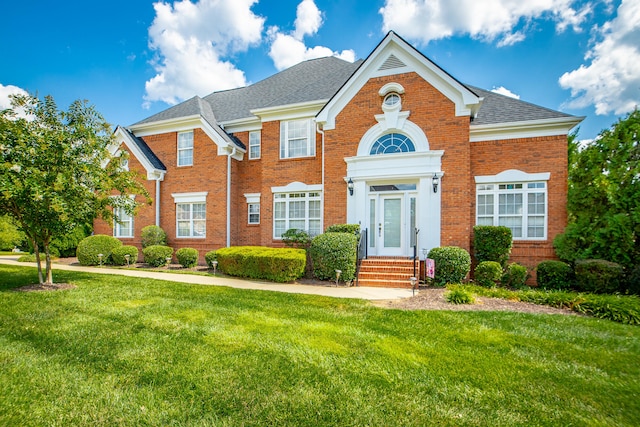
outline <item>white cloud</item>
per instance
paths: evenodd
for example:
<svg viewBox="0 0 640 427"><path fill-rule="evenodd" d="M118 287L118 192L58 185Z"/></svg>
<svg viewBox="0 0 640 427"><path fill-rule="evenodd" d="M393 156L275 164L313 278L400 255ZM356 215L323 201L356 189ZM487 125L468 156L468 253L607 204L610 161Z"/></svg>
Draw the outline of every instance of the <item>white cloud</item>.
<svg viewBox="0 0 640 427"><path fill-rule="evenodd" d="M525 32L515 30L521 24L526 24L534 19L552 19L556 24L557 31L561 32L570 27L579 32L580 27L591 10L590 4L583 5L579 10L572 7L576 0L456 0L385 0L385 4L379 11L383 18L383 31L394 30L404 37L426 44L430 41L449 37L455 35L468 35L474 38L490 42L498 39L498 46L508 46L525 39Z"/></svg>
<svg viewBox="0 0 640 427"><path fill-rule="evenodd" d="M235 0L231 1L201 0L196 3L186 0L172 3L154 2L156 16L149 30L149 47L157 53L153 65L157 74L146 82L145 104L155 101L163 101L171 105L196 95L205 95L213 91L243 86L246 82L244 73L225 58L260 42L265 19L255 15L250 9L257 0Z"/></svg>
<svg viewBox="0 0 640 427"><path fill-rule="evenodd" d="M617 115L623 114L632 110L640 104L640 74L637 69L640 62L640 0L623 0L618 9L616 18L604 24L598 31L598 39L584 58L591 61L589 65L582 65L577 69L562 75L559 80L560 86L571 91L572 100L567 105L574 108L582 108L594 104L596 114L605 115L612 112Z"/></svg>
<svg viewBox="0 0 640 427"><path fill-rule="evenodd" d="M508 89L502 86L498 87L495 87L490 91L501 95L502 95L517 99L520 99L520 96L512 92Z"/></svg>
<svg viewBox="0 0 640 427"><path fill-rule="evenodd" d="M322 12L318 9L313 0L304 0L297 6L297 16L295 22L295 29L289 34L280 31L279 27L271 27L268 32L268 36L271 41L271 46L269 54L274 63L275 67L279 70L285 69L306 60L330 56L335 56L350 62L355 62L355 52L352 50L344 50L341 52L335 52L329 48L323 46L307 47L303 40L304 36L309 35L315 35L323 23L322 16Z"/></svg>
<svg viewBox="0 0 640 427"><path fill-rule="evenodd" d="M22 95L27 96L28 92L21 88L13 85L4 85L0 84L0 110L3 110L12 108L11 104L11 100L10 95Z"/></svg>

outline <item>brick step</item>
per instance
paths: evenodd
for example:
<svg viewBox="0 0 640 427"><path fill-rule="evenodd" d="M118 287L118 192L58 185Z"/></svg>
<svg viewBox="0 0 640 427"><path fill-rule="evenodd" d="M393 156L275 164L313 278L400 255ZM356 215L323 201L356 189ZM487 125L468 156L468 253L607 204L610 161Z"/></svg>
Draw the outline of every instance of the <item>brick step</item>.
<svg viewBox="0 0 640 427"><path fill-rule="evenodd" d="M407 273L411 275L413 274L413 266L406 266L408 267L402 266L403 267L397 266L398 267L390 266L361 266L359 271L363 273L366 272L378 272L393 273L402 274Z"/></svg>
<svg viewBox="0 0 640 427"><path fill-rule="evenodd" d="M382 280L407 280L412 276L412 272L406 273L407 272L399 273L393 273L377 271L368 272L364 272L360 271L359 276L359 280L377 279Z"/></svg>
<svg viewBox="0 0 640 427"><path fill-rule="evenodd" d="M373 279L365 279L367 280L358 279L358 286L365 287L375 287L398 288L411 288L411 285L408 279L402 280Z"/></svg>

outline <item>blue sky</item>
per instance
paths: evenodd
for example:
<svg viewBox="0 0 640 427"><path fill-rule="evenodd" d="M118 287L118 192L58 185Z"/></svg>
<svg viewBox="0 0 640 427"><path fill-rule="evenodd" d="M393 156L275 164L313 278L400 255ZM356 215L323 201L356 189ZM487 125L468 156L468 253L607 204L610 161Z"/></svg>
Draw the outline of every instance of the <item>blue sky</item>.
<svg viewBox="0 0 640 427"><path fill-rule="evenodd" d="M23 91L41 96L52 95L61 109L77 99L87 99L114 125L129 125L190 97L256 82L300 61L320 56L335 55L348 60L367 57L388 31L392 29L461 82L519 97L523 100L586 118L580 127L579 139L591 139L640 103L640 0L292 0L201 0L197 2L166 2L115 0L108 2L24 0L3 4L4 21L0 29L0 108L6 108L8 94Z"/></svg>

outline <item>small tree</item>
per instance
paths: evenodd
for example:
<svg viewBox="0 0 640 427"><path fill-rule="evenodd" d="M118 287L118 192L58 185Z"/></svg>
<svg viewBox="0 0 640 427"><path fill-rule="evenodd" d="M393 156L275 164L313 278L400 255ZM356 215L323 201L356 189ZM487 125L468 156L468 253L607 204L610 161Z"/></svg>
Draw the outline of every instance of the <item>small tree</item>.
<svg viewBox="0 0 640 427"><path fill-rule="evenodd" d="M7 214L16 220L34 249L38 266L39 284L52 283L50 246L54 237L67 234L80 224L90 224L98 215L109 222L113 217L111 207L123 208L128 214L133 214L138 203L128 196L133 194L149 196L135 173L123 170L120 161L113 161L112 153L116 148L110 126L96 110L85 101L74 101L67 111L59 111L52 97L48 96L41 100L32 96L13 96L12 108L0 112L0 207L0 214ZM46 266L43 274L40 258L40 247L45 251ZM25 115L18 115L15 111L21 109Z"/></svg>

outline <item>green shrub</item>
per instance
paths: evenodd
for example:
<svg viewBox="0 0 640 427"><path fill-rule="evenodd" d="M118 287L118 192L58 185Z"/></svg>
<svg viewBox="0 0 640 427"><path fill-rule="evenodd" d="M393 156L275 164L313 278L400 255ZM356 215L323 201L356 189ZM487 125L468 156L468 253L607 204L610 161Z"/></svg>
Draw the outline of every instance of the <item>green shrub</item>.
<svg viewBox="0 0 640 427"><path fill-rule="evenodd" d="M32 262L32 263L36 262L36 258L35 253L31 253L33 254L26 254L21 256L16 260L19 262ZM46 260L46 256L44 253L39 253L41 262ZM58 259L57 256L51 256L51 260L55 260Z"/></svg>
<svg viewBox="0 0 640 427"><path fill-rule="evenodd" d="M210 251L205 254L205 261L209 268L213 268L213 264L212 263L213 261L217 261L217 252L214 250Z"/></svg>
<svg viewBox="0 0 640 427"><path fill-rule="evenodd" d="M446 292L444 296L446 301L450 303L457 304L471 304L475 303L475 299L473 295L469 292L462 288L457 286L455 287L451 287L449 291Z"/></svg>
<svg viewBox="0 0 640 427"><path fill-rule="evenodd" d="M113 265L119 266L123 266L127 265L126 255L129 255L129 264L135 264L138 258L139 252L137 247L129 245L122 245L124 246L119 246L113 249L111 253L111 260Z"/></svg>
<svg viewBox="0 0 640 427"><path fill-rule="evenodd" d="M176 257L179 263L185 268L191 268L197 265L199 256L198 250L191 248L181 248L176 251Z"/></svg>
<svg viewBox="0 0 640 427"><path fill-rule="evenodd" d="M624 270L622 266L616 263L597 259L591 260L580 260L576 261L575 270L576 288L581 291L595 293L614 293L620 291L622 287Z"/></svg>
<svg viewBox="0 0 640 427"><path fill-rule="evenodd" d="M640 265L630 269L627 274L625 280L625 289L628 293L633 294L640 295Z"/></svg>
<svg viewBox="0 0 640 427"><path fill-rule="evenodd" d="M78 245L83 239L90 235L90 228L85 225L78 225L69 232L62 235L56 235L52 240L50 246L50 252L54 251L62 257L72 257L76 255Z"/></svg>
<svg viewBox="0 0 640 427"><path fill-rule="evenodd" d="M290 247L301 248L307 248L311 242L311 238L307 232L303 230L297 229L289 229L282 234L282 239L285 244Z"/></svg>
<svg viewBox="0 0 640 427"><path fill-rule="evenodd" d="M85 266L92 266L111 263L111 253L113 249L122 245L121 241L114 237L106 235L93 235L86 238L79 242L76 252L79 264ZM103 254L101 262L100 259L99 254Z"/></svg>
<svg viewBox="0 0 640 427"><path fill-rule="evenodd" d="M167 236L165 232L161 227L154 225L149 225L142 228L141 233L141 239L142 249L146 248L150 246L158 245L165 246L167 245Z"/></svg>
<svg viewBox="0 0 640 427"><path fill-rule="evenodd" d="M341 279L347 282L355 279L357 256L357 246L358 238L354 233L332 232L327 232L313 238L310 248L310 253L313 265L313 273L315 277L321 280L333 280L336 276L336 270L341 270Z"/></svg>
<svg viewBox="0 0 640 427"><path fill-rule="evenodd" d="M564 290L569 289L572 285L573 269L567 264L561 261L547 260L539 263L536 269L536 279L538 287L543 289L558 290Z"/></svg>
<svg viewBox="0 0 640 427"><path fill-rule="evenodd" d="M236 247L220 248L216 252L219 269L224 273L235 276L269 280L277 282L286 282L294 280L303 276L306 262L305 250L292 248L272 248L253 246L242 246Z"/></svg>
<svg viewBox="0 0 640 427"><path fill-rule="evenodd" d="M469 253L463 248L452 246L447 246L430 249L428 258L435 260L435 275L434 282L438 285L442 286L448 283L458 283L462 282L470 271L471 263L471 259Z"/></svg>
<svg viewBox="0 0 640 427"><path fill-rule="evenodd" d="M499 263L502 267L506 266L508 260L511 252L512 244L512 232L508 227L500 226L474 226L474 254L477 262L480 263L484 261L494 261Z"/></svg>
<svg viewBox="0 0 640 427"><path fill-rule="evenodd" d="M360 234L360 225L358 224L336 224L329 226L325 231L326 233L331 232L335 232L348 233L358 235Z"/></svg>
<svg viewBox="0 0 640 427"><path fill-rule="evenodd" d="M498 262L492 261L484 261L479 263L476 267L474 271L474 277L476 284L485 287L494 287L498 285L503 275L503 271L501 266Z"/></svg>
<svg viewBox="0 0 640 427"><path fill-rule="evenodd" d="M170 247L162 245L153 245L147 247L143 249L144 262L154 267L158 267L163 266L167 264L167 258L172 257L173 253L173 249Z"/></svg>
<svg viewBox="0 0 640 427"><path fill-rule="evenodd" d="M506 268L502 277L502 285L507 286L518 289L526 287L526 282L529 277L527 267L516 263L509 263Z"/></svg>

